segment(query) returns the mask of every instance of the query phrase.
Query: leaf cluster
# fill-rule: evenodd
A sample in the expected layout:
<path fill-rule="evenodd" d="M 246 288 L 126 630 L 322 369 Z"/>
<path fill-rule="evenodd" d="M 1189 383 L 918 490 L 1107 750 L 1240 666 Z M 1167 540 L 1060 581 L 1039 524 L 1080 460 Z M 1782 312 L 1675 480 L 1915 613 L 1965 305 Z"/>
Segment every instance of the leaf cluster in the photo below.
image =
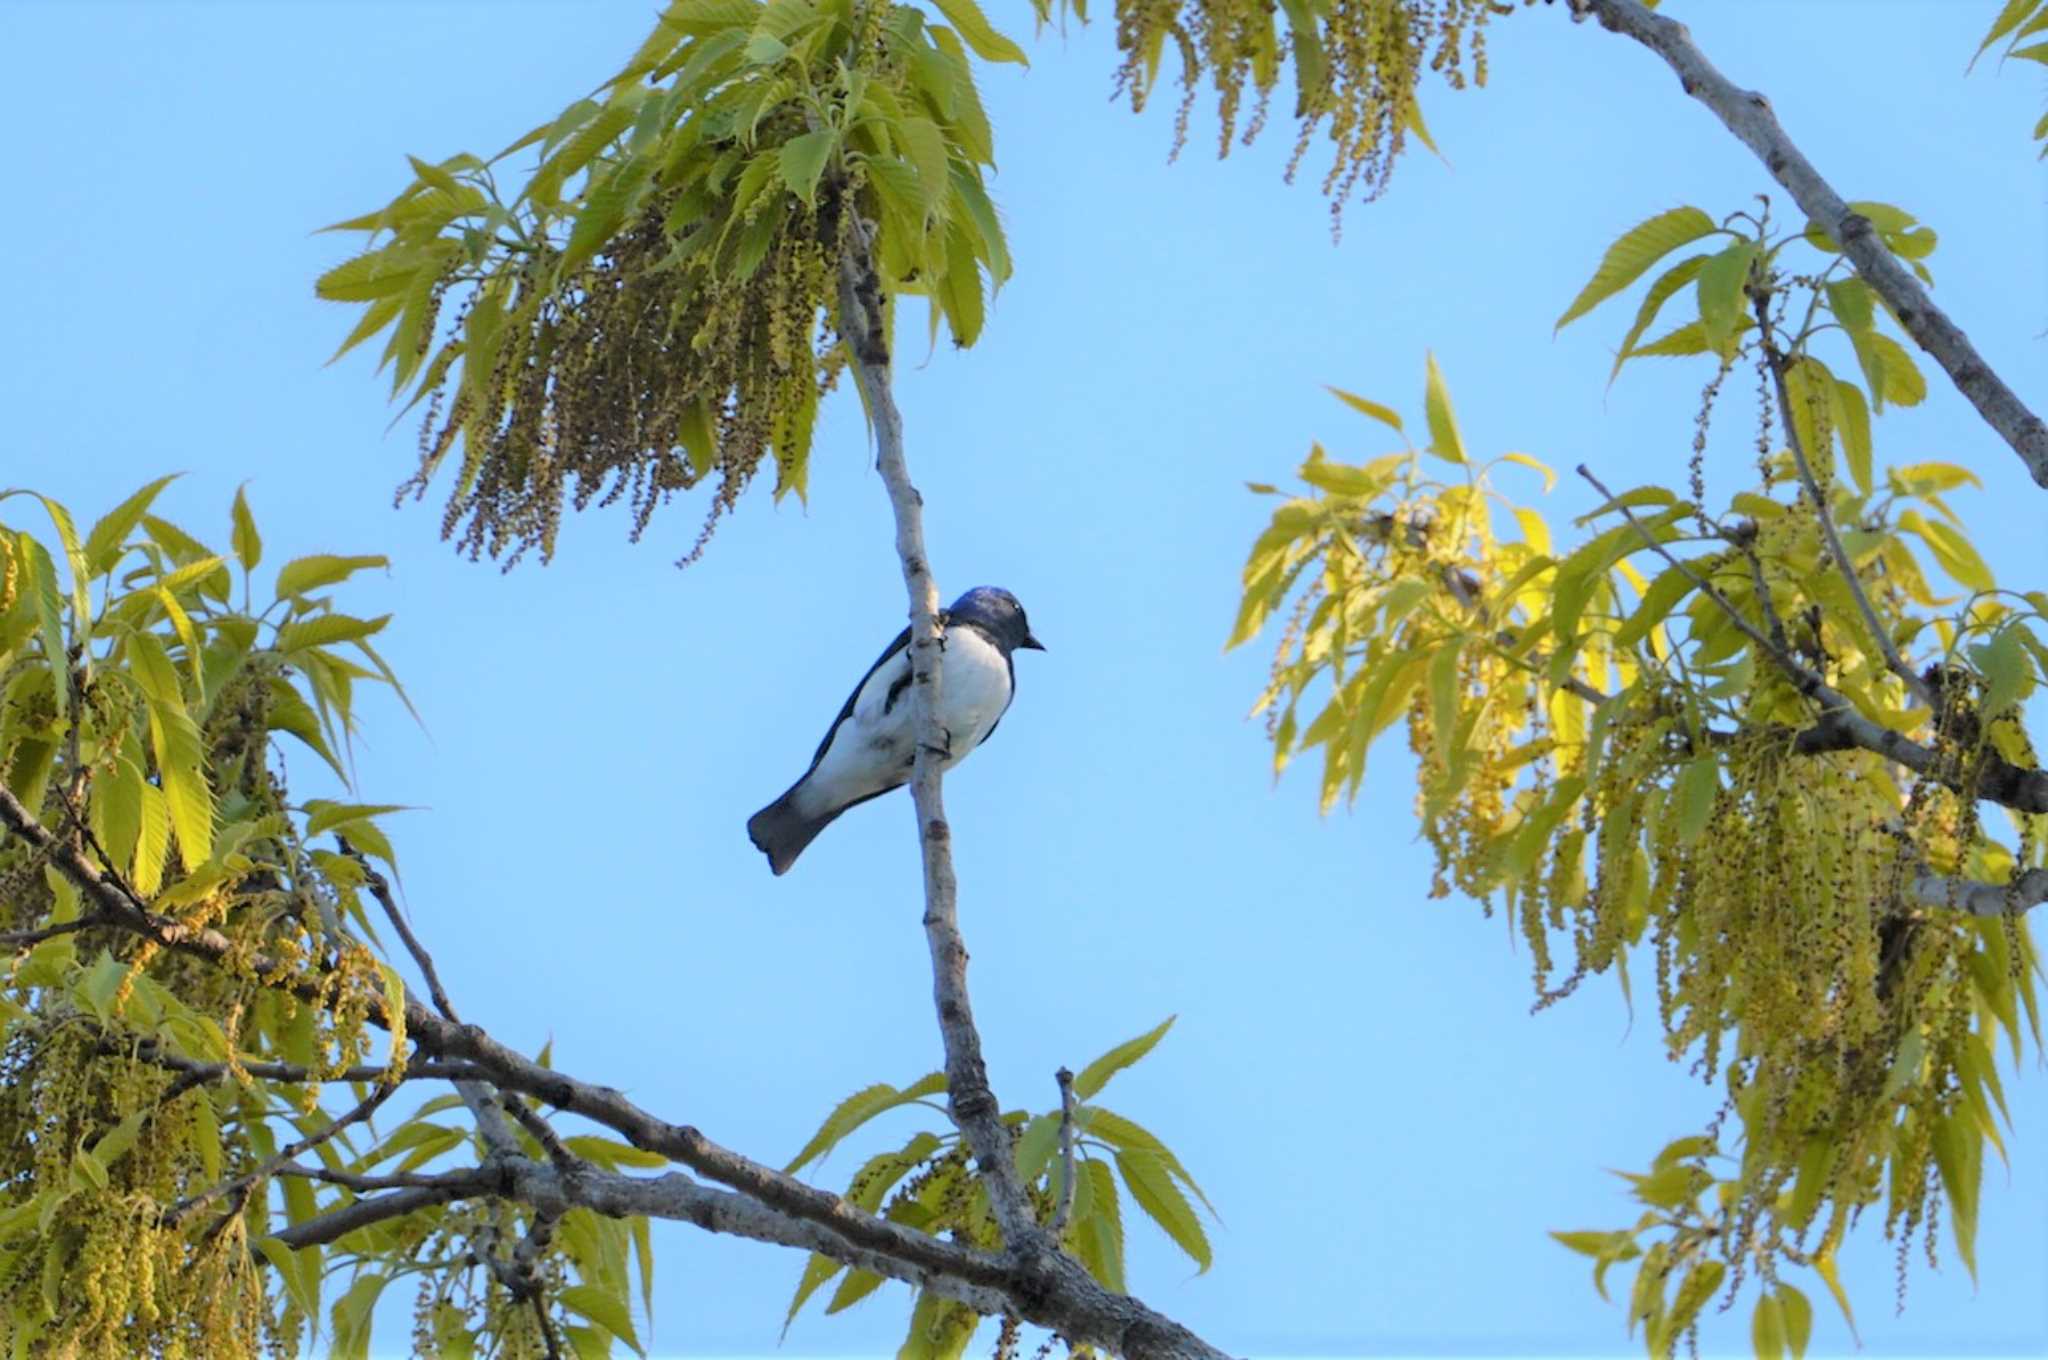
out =
<path fill-rule="evenodd" d="M 418 470 L 407 488 L 421 495 L 457 449 L 443 529 L 470 556 L 552 555 L 564 508 L 627 500 L 635 539 L 666 500 L 708 481 L 716 486 L 692 559 L 765 461 L 774 460 L 777 493 L 804 494 L 818 403 L 845 360 L 837 342 L 840 274 L 854 214 L 874 225 L 874 267 L 884 292 L 929 298 L 934 340 L 942 317 L 957 345 L 972 344 L 984 324 L 986 293 L 1011 273 L 1002 227 L 983 183 L 994 149 L 968 58 L 1023 60 L 970 0 L 938 3 L 948 27 L 913 6 L 822 0 L 674 0 L 631 60 L 603 86 L 491 158 L 410 159 L 414 178 L 384 207 L 329 228 L 365 233 L 369 248 L 319 279 L 319 296 L 363 308 L 341 350 L 383 333 L 395 391 L 428 402 Z M 499 177 L 522 152 L 539 157 L 517 192 L 500 192 Z"/>
<path fill-rule="evenodd" d="M 1762 217 L 1715 222 L 1688 208 L 1647 221 L 1618 240 L 1561 324 L 1622 291 L 1671 251 L 1718 232 L 1728 243 L 1676 265 L 1652 284 L 1621 354 L 1704 354 L 1715 364 L 1698 424 L 1700 445 L 1720 379 L 1738 362 L 1785 376 L 1784 442 L 1760 435 L 1757 482 L 1710 515 L 1696 461 L 1692 496 L 1649 485 L 1616 496 L 1578 521 L 1589 536 L 1560 554 L 1544 516 L 1496 489 L 1495 470 L 1468 454 L 1440 374 L 1428 366 L 1428 447 L 1345 463 L 1315 447 L 1248 557 L 1233 645 L 1286 618 L 1264 696 L 1277 768 L 1320 749 L 1323 807 L 1357 794 L 1375 738 L 1401 722 L 1414 757 L 1421 827 L 1438 857 L 1437 895 L 1457 889 L 1506 910 L 1529 947 L 1540 1006 L 1567 994 L 1590 974 L 1613 973 L 1626 996 L 1637 945 L 1653 958 L 1658 1012 L 1670 1054 L 1722 1086 L 1740 1147 L 1719 1170 L 1677 1153 L 1635 1183 L 1650 1212 L 1630 1232 L 1600 1237 L 1600 1261 L 1643 1259 L 1632 1319 L 1645 1322 L 1654 1354 L 1685 1336 L 1705 1299 L 1761 1277 L 1759 1335 L 1795 1337 L 1778 1269 L 1809 1264 L 1829 1279 L 1835 1250 L 1863 1207 L 1885 1202 L 1887 1232 L 1934 1252 L 1937 1213 L 1945 1204 L 1958 1253 L 1970 1265 L 1984 1145 L 2002 1152 L 1997 1037 L 2039 1043 L 2038 956 L 2021 916 L 1981 919 L 1928 900 L 1918 885 L 1937 875 L 2007 884 L 2045 859 L 2040 815 L 2015 809 L 2004 829 L 1984 825 L 1974 793 L 1988 764 L 2038 768 L 2020 705 L 2048 672 L 2048 595 L 2000 592 L 1946 495 L 1975 478 L 1944 463 L 1873 470 L 1868 411 L 1919 400 L 1925 385 L 1858 282 L 1833 277 L 1832 243 L 1811 230 L 1774 238 Z M 1868 750 L 1809 738 L 1827 719 L 1820 692 L 1935 754 L 1918 775 Z M 1919 268 L 1934 235 L 1898 209 L 1859 204 L 1891 246 Z M 1687 282 L 1698 312 L 1663 349 L 1634 342 Z M 1814 348 L 1846 340 L 1861 382 L 1833 376 Z M 1401 416 L 1381 404 L 1338 392 L 1360 414 L 1401 433 Z M 1820 268 L 1795 275 L 1781 252 L 1797 242 L 1822 253 Z"/>
<path fill-rule="evenodd" d="M 56 839 L 85 857 L 151 926 L 113 922 L 22 835 L 0 840 L 0 933 L 9 943 L 0 1003 L 0 1344 L 16 1355 L 211 1357 L 300 1350 L 326 1327 L 328 1355 L 367 1355 L 370 1311 L 387 1284 L 410 1275 L 420 1286 L 418 1354 L 540 1354 L 534 1311 L 481 1269 L 469 1249 L 483 1220 L 516 1234 L 523 1210 L 434 1206 L 357 1231 L 329 1248 L 287 1249 L 270 1234 L 353 1202 L 355 1191 L 280 1172 L 295 1154 L 334 1174 L 402 1176 L 469 1146 L 474 1134 L 434 1119 L 460 1100 L 429 1100 L 387 1126 L 338 1118 L 322 1102 L 339 1094 L 361 1111 L 388 1098 L 409 1064 L 401 978 L 381 956 L 366 895 L 382 887 L 371 861 L 396 871 L 385 823 L 398 807 L 291 795 L 282 746 L 308 749 L 345 782 L 359 686 L 399 687 L 373 642 L 387 620 L 345 612 L 335 590 L 384 557 L 314 554 L 279 565 L 257 609 L 263 537 L 244 497 L 233 500 L 225 555 L 154 510 L 167 477 L 138 490 L 80 536 L 66 507 L 35 496 L 48 536 L 0 523 L 0 784 Z M 644 1287 L 651 1264 L 644 1221 L 600 1220 L 582 1210 L 564 1217 L 538 1264 L 561 1329 L 584 1355 L 608 1354 L 612 1336 L 632 1342 L 625 1253 L 637 1248 Z M 606 1166 L 646 1153 L 576 1138 L 577 1153 Z M 201 935 L 226 947 L 220 966 L 179 950 L 176 941 Z"/>
<path fill-rule="evenodd" d="M 1115 6 L 1117 44 L 1124 56 L 1115 81 L 1135 112 L 1145 108 L 1169 45 L 1179 57 L 1182 97 L 1176 117 L 1173 154 L 1184 146 L 1193 108 L 1205 74 L 1218 99 L 1219 155 L 1227 156 L 1234 140 L 1249 145 L 1265 127 L 1270 100 L 1290 59 L 1294 75 L 1296 142 L 1286 175 L 1291 183 L 1319 131 L 1331 145 L 1331 162 L 1321 186 L 1332 202 L 1333 231 L 1341 229 L 1342 208 L 1354 195 L 1369 200 L 1382 193 L 1411 136 L 1434 151 L 1417 94 L 1424 70 L 1438 73 L 1454 90 L 1487 80 L 1486 32 L 1490 20 L 1514 13 L 1509 0 L 1368 0 L 1350 5 L 1316 0 L 1120 0 Z M 1033 0 L 1042 26 L 1054 15 L 1054 0 Z M 1057 9 L 1087 17 L 1085 0 L 1060 0 Z"/>
<path fill-rule="evenodd" d="M 2042 36 L 2048 32 L 2048 0 L 2007 0 L 1980 44 L 1973 61 L 2003 42 L 2000 60 L 2019 60 L 2048 66 L 2048 39 Z M 2044 114 L 2032 129 L 2032 139 L 2042 144 L 2041 157 L 2048 158 L 2048 114 Z"/>
<path fill-rule="evenodd" d="M 1072 1195 L 1061 1242 L 1105 1288 L 1125 1293 L 1125 1228 L 1119 1178 L 1124 1193 L 1204 1272 L 1212 1262 L 1211 1245 L 1190 1197 L 1210 1205 L 1184 1165 L 1165 1143 L 1139 1124 L 1094 1102 L 1111 1077 L 1148 1055 L 1174 1022 L 1171 1018 L 1105 1052 L 1073 1079 L 1078 1104 L 1067 1129 L 1075 1150 L 1071 1191 L 1061 1150 L 1063 1112 L 1008 1111 L 1001 1117 L 1013 1140 L 1017 1171 L 1041 1225 L 1052 1223 L 1059 1205 Z M 998 1252 L 1004 1244 L 963 1137 L 948 1124 L 943 1134 L 920 1130 L 901 1146 L 866 1159 L 850 1181 L 845 1197 L 863 1210 L 919 1230 Z M 877 1083 L 842 1101 L 784 1170 L 793 1173 L 820 1161 L 849 1136 L 887 1111 L 920 1105 L 944 1115 L 945 1075 L 936 1071 L 902 1088 Z M 958 1360 L 980 1323 L 972 1310 L 926 1290 L 919 1290 L 901 1355 L 926 1360 Z M 825 1284 L 840 1279 L 824 1308 L 828 1314 L 841 1312 L 882 1287 L 882 1277 L 813 1253 L 800 1277 L 784 1328 Z"/>

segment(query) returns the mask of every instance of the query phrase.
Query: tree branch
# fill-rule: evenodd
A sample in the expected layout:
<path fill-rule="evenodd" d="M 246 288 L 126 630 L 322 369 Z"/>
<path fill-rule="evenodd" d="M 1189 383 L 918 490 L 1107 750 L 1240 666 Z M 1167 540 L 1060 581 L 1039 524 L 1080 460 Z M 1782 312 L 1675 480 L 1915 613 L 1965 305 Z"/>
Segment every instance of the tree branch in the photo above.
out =
<path fill-rule="evenodd" d="M 1856 572 L 1855 565 L 1840 540 L 1827 499 L 1818 484 L 1792 414 L 1792 398 L 1785 374 L 1787 361 L 1771 339 L 1772 329 L 1766 300 L 1760 295 L 1755 303 L 1762 352 L 1773 379 L 1781 422 L 1803 489 L 1818 518 L 1827 545 L 1869 632 L 1882 654 L 1888 669 L 1903 683 L 1908 693 L 1933 710 L 1939 710 L 1940 703 L 1922 678 L 1908 666 L 1898 652 L 1890 633 L 1881 623 Z"/>
<path fill-rule="evenodd" d="M 1012 1142 L 989 1084 L 965 980 L 968 955 L 957 921 L 957 883 L 950 855 L 950 830 L 944 814 L 938 757 L 948 739 L 936 718 L 942 683 L 943 638 L 936 585 L 929 567 L 922 529 L 922 499 L 910 479 L 903 447 L 901 418 L 891 394 L 887 315 L 874 262 L 870 227 L 848 206 L 839 269 L 840 324 L 873 428 L 878 464 L 894 513 L 896 547 L 909 600 L 911 622 L 912 708 L 916 745 L 912 784 L 922 852 L 926 907 L 924 920 L 934 976 L 935 1001 L 945 1056 L 949 1110 L 972 1150 L 1006 1244 L 1018 1245 L 1040 1232 L 1016 1173 Z"/>
<path fill-rule="evenodd" d="M 2021 874 L 2010 884 L 1990 883 L 1940 875 L 1927 870 L 1917 874 L 1910 883 L 1910 895 L 1922 906 L 1945 911 L 1962 911 L 1974 916 L 1992 918 L 2024 912 L 2048 901 L 2048 868 L 2033 868 Z"/>
<path fill-rule="evenodd" d="M 1732 133 L 1753 151 L 1804 212 L 1838 242 L 1859 273 L 1884 300 L 1905 331 L 1934 358 L 1984 419 L 2020 457 L 2036 483 L 2048 488 L 2048 425 L 2027 407 L 1973 347 L 1967 337 L 1930 298 L 1910 271 L 1890 252 L 1868 219 L 1852 210 L 1789 139 L 1762 93 L 1739 90 L 1704 57 L 1682 23 L 1646 9 L 1638 0 L 1572 0 L 1575 14 L 1594 13 L 1605 28 L 1633 39 L 1659 55 L 1678 76 L 1684 91 L 1709 108 Z"/>
<path fill-rule="evenodd" d="M 1047 1232 L 1057 1241 L 1063 1237 L 1077 1194 L 1074 1119 L 1076 1104 L 1072 1072 L 1063 1066 L 1055 1073 L 1061 1099 L 1059 1146 L 1063 1175 L 1061 1195 Z"/>
<path fill-rule="evenodd" d="M 1723 609 L 1734 625 L 1780 667 L 1803 695 L 1817 704 L 1821 711 L 1813 726 L 1798 733 L 1792 748 L 1800 755 L 1855 748 L 1865 749 L 1962 793 L 1962 774 L 1937 752 L 1864 716 L 1850 701 L 1783 648 L 1777 646 L 1742 615 L 1727 598 L 1657 541 L 1625 505 L 1618 507 L 1647 545 Z M 2048 812 L 2048 770 L 2022 768 L 1987 752 L 1977 775 L 1972 795 L 2024 812 Z M 1616 498 L 1583 464 L 1576 471 L 1611 502 Z"/>
<path fill-rule="evenodd" d="M 656 1180 L 632 1180 L 593 1170 L 584 1173 L 577 1199 L 561 1201 L 614 1216 L 649 1213 L 752 1239 L 815 1250 L 889 1278 L 912 1281 L 988 1315 L 1012 1314 L 1080 1345 L 1096 1346 L 1131 1360 L 1224 1360 L 1224 1353 L 1133 1298 L 1105 1290 L 1077 1260 L 1056 1250 L 1037 1227 L 1000 1257 L 945 1241 L 867 1213 L 841 1197 L 775 1171 L 715 1143 L 692 1126 L 670 1124 L 639 1108 L 618 1091 L 545 1068 L 506 1047 L 477 1025 L 452 1023 L 407 993 L 402 1022 L 418 1051 L 452 1063 L 471 1064 L 494 1087 L 531 1096 L 605 1126 L 635 1146 L 665 1156 L 740 1193 L 713 1191 L 676 1172 Z M 220 932 L 150 915 L 123 898 L 124 888 L 46 829 L 11 792 L 0 785 L 0 824 L 44 855 L 119 926 L 216 965 L 230 965 L 317 1005 L 333 1001 L 319 981 L 236 944 Z M 291 1246 L 334 1241 L 355 1228 L 485 1192 L 473 1181 L 450 1179 L 355 1202 L 279 1234 Z M 495 1158 L 486 1170 L 502 1185 L 541 1187 L 560 1183 L 558 1171 L 521 1155 Z M 367 1020 L 388 1030 L 393 1022 L 379 999 L 369 999 Z M 656 1214 L 647 1186 L 667 1186 L 668 1208 Z M 553 1201 L 521 1195 L 540 1208 Z"/>

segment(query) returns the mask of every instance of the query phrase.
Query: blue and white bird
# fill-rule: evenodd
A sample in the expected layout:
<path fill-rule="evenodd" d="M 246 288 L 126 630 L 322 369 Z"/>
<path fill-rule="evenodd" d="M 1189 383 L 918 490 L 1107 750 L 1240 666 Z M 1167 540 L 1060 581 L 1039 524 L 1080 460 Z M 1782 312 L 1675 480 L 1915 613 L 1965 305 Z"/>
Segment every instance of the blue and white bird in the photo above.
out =
<path fill-rule="evenodd" d="M 753 844 L 767 855 L 773 874 L 784 874 L 810 842 L 845 810 L 910 782 L 916 751 L 908 689 L 912 685 L 908 627 L 893 640 L 855 688 L 832 723 L 805 774 L 785 794 L 750 818 L 746 827 Z M 969 590 L 939 615 L 944 632 L 938 716 L 943 745 L 942 769 L 949 769 L 992 734 L 1014 696 L 1014 650 L 1045 648 L 1031 633 L 1024 609 L 1007 589 L 983 586 Z"/>

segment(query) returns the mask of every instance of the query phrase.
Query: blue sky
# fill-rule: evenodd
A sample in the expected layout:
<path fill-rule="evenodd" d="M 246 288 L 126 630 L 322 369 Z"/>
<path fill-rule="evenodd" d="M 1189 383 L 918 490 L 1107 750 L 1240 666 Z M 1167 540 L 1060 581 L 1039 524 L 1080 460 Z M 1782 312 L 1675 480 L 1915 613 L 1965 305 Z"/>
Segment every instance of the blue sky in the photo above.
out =
<path fill-rule="evenodd" d="M 925 356 L 906 327 L 899 391 L 942 593 L 989 581 L 1015 589 L 1051 651 L 1020 658 L 1020 697 L 997 738 L 948 782 L 976 1004 L 998 1093 L 1011 1105 L 1053 1102 L 1052 1073 L 1178 1012 L 1171 1037 L 1104 1097 L 1169 1140 L 1220 1207 L 1215 1269 L 1200 1278 L 1149 1228 L 1130 1233 L 1138 1293 L 1237 1353 L 1629 1353 L 1619 1315 L 1545 1229 L 1619 1226 L 1634 1216 L 1608 1167 L 1638 1167 L 1716 1106 L 1604 981 L 1532 1019 L 1526 954 L 1470 901 L 1431 901 L 1402 762 L 1389 751 L 1354 810 L 1319 820 L 1309 779 L 1271 783 L 1262 727 L 1243 718 L 1265 675 L 1263 645 L 1223 654 L 1243 553 L 1267 511 L 1243 480 L 1286 480 L 1314 437 L 1353 458 L 1389 450 L 1320 388 L 1334 382 L 1419 415 L 1425 349 L 1436 351 L 1471 447 L 1590 465 L 1612 484 L 1680 477 L 1699 371 L 1645 363 L 1603 386 L 1622 316 L 1599 313 L 1553 340 L 1550 325 L 1620 229 L 1683 201 L 1725 213 L 1767 185 L 1759 168 L 1644 50 L 1540 5 L 1496 24 L 1490 88 L 1427 103 L 1446 162 L 1411 158 L 1384 202 L 1351 208 L 1339 248 L 1314 189 L 1280 184 L 1289 133 L 1215 164 L 1204 123 L 1169 167 L 1171 94 L 1143 120 L 1107 102 L 1114 36 L 1101 25 L 1032 43 L 1033 68 L 985 75 L 1016 273 L 975 350 Z M 175 520 L 225 541 L 227 502 L 245 479 L 275 563 L 307 550 L 389 552 L 393 569 L 350 592 L 358 613 L 397 611 L 386 647 L 426 720 L 373 703 L 358 761 L 365 796 L 419 807 L 395 824 L 410 908 L 466 1014 L 725 1143 L 780 1162 L 843 1094 L 937 1065 L 908 802 L 885 798 L 849 814 L 785 878 L 771 879 L 741 825 L 801 770 L 824 725 L 904 611 L 886 504 L 850 397 L 821 421 L 808 509 L 751 494 L 696 568 L 675 572 L 701 507 L 674 506 L 636 549 L 616 512 L 573 521 L 555 565 L 502 575 L 438 543 L 439 506 L 391 508 L 414 457 L 410 422 L 394 430 L 367 352 L 321 367 L 353 316 L 310 292 L 348 242 L 311 229 L 382 203 L 405 176 L 404 154 L 490 153 L 609 74 L 650 22 L 652 0 L 623 4 L 16 4 L 0 7 L 0 66 L 17 203 L 4 229 L 11 315 L 0 336 L 11 482 L 56 494 L 89 520 L 152 475 L 185 469 L 162 503 Z M 1895 201 L 1939 228 L 1938 296 L 2024 395 L 2044 392 L 2043 184 L 2026 137 L 2044 97 L 2035 75 L 1963 66 L 1996 5 L 1943 0 L 1671 3 L 1734 80 L 1764 89 L 1808 154 L 1849 197 Z M 1960 1268 L 1915 1272 L 1904 1316 L 1892 1315 L 1891 1245 L 1865 1233 L 1846 1262 L 1871 1353 L 2038 1354 L 2048 1347 L 2048 1098 L 2033 1063 L 2012 1083 L 2014 1167 L 1988 1167 L 1975 1290 Z M 788 1252 L 658 1227 L 658 1353 L 769 1352 L 801 1262 Z M 1880 460 L 1963 462 L 1988 484 L 1957 502 L 2002 578 L 2032 587 L 2048 576 L 2041 493 L 1944 383 L 1925 406 L 1879 424 Z M 790 1333 L 791 1354 L 893 1350 L 908 1306 L 893 1286 L 841 1318 L 805 1317 Z M 1725 496 L 1750 456 L 1734 421 L 1709 473 Z M 1705 1326 L 1715 1353 L 1747 1346 L 1748 1303 Z M 1817 1354 L 1851 1344 L 1818 1290 Z M 1571 482 L 1554 495 L 1553 523 L 1590 502 Z M 324 793 L 309 758 L 292 760 L 301 794 Z M 843 1185 L 857 1147 L 822 1173 Z M 1022 38 L 1025 6 L 995 11 Z"/>

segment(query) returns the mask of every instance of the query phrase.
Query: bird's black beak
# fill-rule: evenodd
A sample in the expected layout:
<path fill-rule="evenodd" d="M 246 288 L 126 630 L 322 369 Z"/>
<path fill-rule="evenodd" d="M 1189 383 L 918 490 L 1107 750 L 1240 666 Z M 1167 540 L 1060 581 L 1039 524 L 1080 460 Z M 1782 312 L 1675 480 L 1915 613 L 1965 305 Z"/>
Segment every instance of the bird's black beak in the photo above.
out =
<path fill-rule="evenodd" d="M 1019 644 L 1020 648 L 1045 651 L 1044 645 L 1028 632 L 1025 639 Z"/>

